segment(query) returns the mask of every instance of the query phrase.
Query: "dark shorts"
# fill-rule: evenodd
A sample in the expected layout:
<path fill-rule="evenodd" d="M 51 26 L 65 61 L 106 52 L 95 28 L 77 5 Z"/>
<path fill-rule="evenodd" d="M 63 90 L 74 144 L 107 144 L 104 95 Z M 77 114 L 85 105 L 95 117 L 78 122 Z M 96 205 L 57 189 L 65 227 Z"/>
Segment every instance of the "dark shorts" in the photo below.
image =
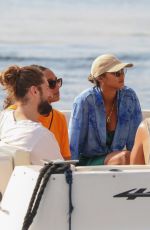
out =
<path fill-rule="evenodd" d="M 104 156 L 98 156 L 86 157 L 82 155 L 80 155 L 79 160 L 79 161 L 78 165 L 81 166 L 90 166 L 94 165 L 92 166 L 97 165 L 104 165 L 104 163 L 106 156 L 102 155 Z"/>

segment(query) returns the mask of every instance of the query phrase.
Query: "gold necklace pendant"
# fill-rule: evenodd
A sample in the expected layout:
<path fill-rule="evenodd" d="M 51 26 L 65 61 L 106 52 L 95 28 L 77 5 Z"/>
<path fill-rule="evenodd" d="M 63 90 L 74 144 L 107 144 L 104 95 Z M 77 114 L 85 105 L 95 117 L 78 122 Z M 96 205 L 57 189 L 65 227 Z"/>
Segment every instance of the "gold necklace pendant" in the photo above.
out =
<path fill-rule="evenodd" d="M 115 105 L 115 100 L 114 102 L 110 111 L 110 112 L 106 118 L 106 124 L 110 123 L 113 110 Z"/>
<path fill-rule="evenodd" d="M 110 116 L 108 116 L 106 120 L 106 123 L 110 123 Z"/>

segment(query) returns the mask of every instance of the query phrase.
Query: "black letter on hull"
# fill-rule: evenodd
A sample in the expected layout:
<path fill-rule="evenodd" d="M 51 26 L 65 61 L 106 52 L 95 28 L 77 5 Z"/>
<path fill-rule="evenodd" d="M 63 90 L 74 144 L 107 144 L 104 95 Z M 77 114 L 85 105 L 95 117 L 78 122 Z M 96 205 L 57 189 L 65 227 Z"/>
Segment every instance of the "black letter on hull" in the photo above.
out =
<path fill-rule="evenodd" d="M 115 198 L 124 198 L 124 197 L 128 199 L 126 200 L 133 200 L 137 198 L 138 197 L 150 197 L 150 192 L 145 193 L 143 192 L 147 189 L 145 188 L 142 188 L 138 189 L 132 189 L 119 194 L 112 196 Z M 136 192 L 133 192 L 134 191 Z"/>

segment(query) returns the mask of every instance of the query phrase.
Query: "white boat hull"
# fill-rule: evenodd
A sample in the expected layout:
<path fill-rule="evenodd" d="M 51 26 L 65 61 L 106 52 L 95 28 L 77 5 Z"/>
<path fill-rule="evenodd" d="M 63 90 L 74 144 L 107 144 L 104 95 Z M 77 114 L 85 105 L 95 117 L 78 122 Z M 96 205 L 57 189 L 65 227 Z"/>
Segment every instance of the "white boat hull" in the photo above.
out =
<path fill-rule="evenodd" d="M 113 166 L 109 167 L 103 166 L 89 167 L 78 168 L 73 174 L 72 197 L 72 201 L 74 208 L 72 215 L 72 230 L 137 230 L 149 230 L 150 228 L 149 218 L 150 208 L 150 167 L 134 167 L 130 166 L 126 167 Z M 20 166 L 15 168 L 8 185 L 1 204 L 2 211 L 0 213 L 0 229 L 11 230 L 21 230 L 24 218 L 31 196 L 34 187 L 39 173 L 39 167 L 32 166 L 28 167 Z M 54 174 L 48 183 L 41 201 L 38 211 L 30 228 L 32 230 L 65 230 L 69 229 L 68 224 L 68 209 L 69 205 L 68 200 L 68 184 L 66 183 L 64 174 L 58 175 Z M 118 171 L 111 171 L 115 168 L 120 170 Z M 113 197 L 121 193 L 120 197 Z M 129 190 L 134 190 L 130 192 Z"/>

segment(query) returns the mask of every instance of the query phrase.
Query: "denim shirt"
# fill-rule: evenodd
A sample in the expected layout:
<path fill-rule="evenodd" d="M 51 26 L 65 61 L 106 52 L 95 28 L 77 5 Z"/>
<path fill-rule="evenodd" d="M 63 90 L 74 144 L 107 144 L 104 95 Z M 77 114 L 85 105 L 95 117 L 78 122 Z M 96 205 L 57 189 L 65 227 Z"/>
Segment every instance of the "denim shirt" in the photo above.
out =
<path fill-rule="evenodd" d="M 117 92 L 117 123 L 113 140 L 112 144 L 109 148 L 106 144 L 106 113 L 103 99 L 101 93 L 97 87 L 91 88 L 83 92 L 76 98 L 74 102 L 70 120 L 69 125 L 70 148 L 71 148 L 72 159 L 79 159 L 79 155 L 82 154 L 87 157 L 99 155 L 106 155 L 111 152 L 123 150 L 125 147 L 128 151 L 132 149 L 137 128 L 142 120 L 142 114 L 141 109 L 138 98 L 135 93 L 132 89 L 125 86 L 125 87 Z"/>

